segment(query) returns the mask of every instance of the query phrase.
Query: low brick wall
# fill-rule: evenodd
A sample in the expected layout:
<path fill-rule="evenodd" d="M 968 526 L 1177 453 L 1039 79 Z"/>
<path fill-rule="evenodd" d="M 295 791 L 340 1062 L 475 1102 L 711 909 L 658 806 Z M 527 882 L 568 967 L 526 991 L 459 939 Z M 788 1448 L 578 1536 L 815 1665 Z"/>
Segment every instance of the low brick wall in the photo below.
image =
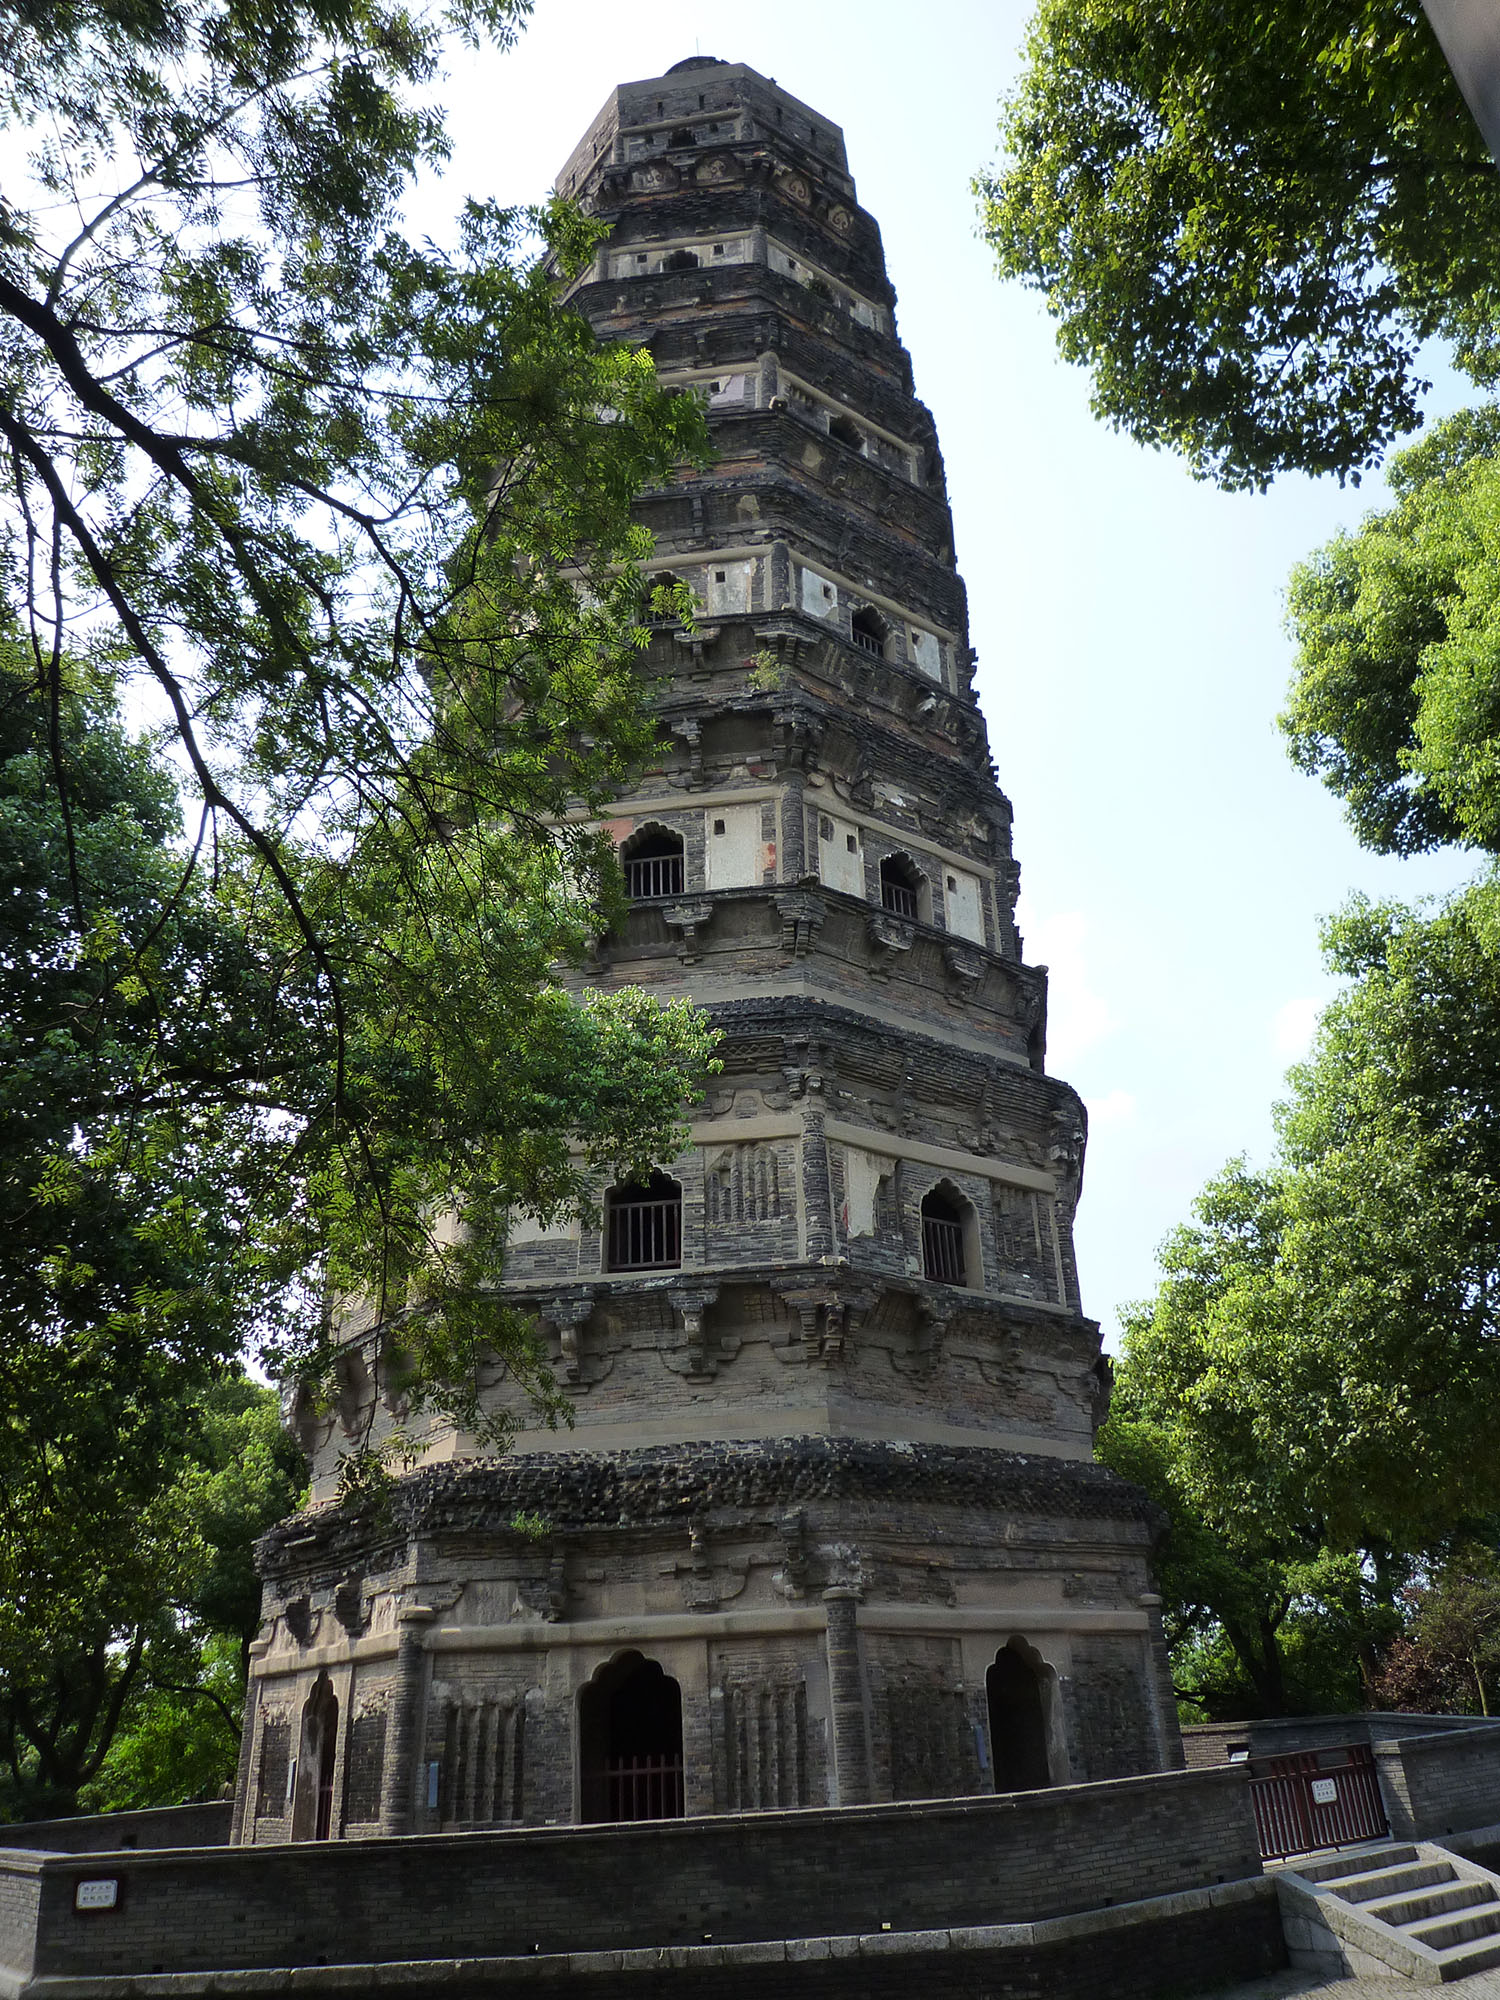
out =
<path fill-rule="evenodd" d="M 228 1800 L 198 1804 L 8 1824 L 0 1823 L 0 1848 L 24 1848 L 80 1854 L 118 1851 L 122 1849 L 168 1849 L 223 1846 L 228 1842 L 233 1806 Z"/>
<path fill-rule="evenodd" d="M 1459 1732 L 1448 1731 L 1373 1741 L 1373 1748 L 1392 1834 L 1400 1838 L 1435 1838 L 1500 1822 L 1500 1725 L 1492 1724 Z"/>
<path fill-rule="evenodd" d="M 1277 1970 L 1288 1960 L 1274 1882 L 1261 1878 L 1037 1924 L 536 1956 L 321 1967 L 268 1971 L 178 1973 L 148 1982 L 158 2000 L 284 2000 L 290 1986 L 304 2000 L 363 2000 L 388 1991 L 402 2000 L 491 2000 L 496 1992 L 523 1994 L 534 2000 L 786 2000 L 911 2000 L 912 1994 L 940 1994 L 950 2000 L 1176 2000 Z M 140 2000 L 144 1982 L 125 1978 L 47 1981 L 46 2000 Z"/>
<path fill-rule="evenodd" d="M 1237 1722 L 1185 1725 L 1181 1732 L 1188 1768 L 1213 1769 L 1228 1761 L 1231 1749 L 1247 1747 L 1252 1758 L 1267 1757 L 1405 1737 L 1480 1730 L 1492 1726 L 1487 1718 L 1450 1715 L 1427 1715 L 1399 1712 L 1350 1712 L 1326 1716 L 1262 1718 Z"/>
<path fill-rule="evenodd" d="M 27 1949 L 24 1915 L 0 1941 L 12 1972 L 91 1978 L 142 1973 L 689 1946 L 809 1937 L 1032 1922 L 1259 1877 L 1261 1869 L 1243 1771 L 1174 1773 L 1008 1796 L 890 1806 L 717 1817 L 634 1826 L 563 1828 L 242 1849 L 141 1852 L 103 1862 L 65 1855 L 0 1854 L 0 1893 L 38 1883 L 33 1949 Z M 102 1875 L 119 1882 L 117 1909 L 81 1914 L 74 1906 L 76 1884 Z"/>

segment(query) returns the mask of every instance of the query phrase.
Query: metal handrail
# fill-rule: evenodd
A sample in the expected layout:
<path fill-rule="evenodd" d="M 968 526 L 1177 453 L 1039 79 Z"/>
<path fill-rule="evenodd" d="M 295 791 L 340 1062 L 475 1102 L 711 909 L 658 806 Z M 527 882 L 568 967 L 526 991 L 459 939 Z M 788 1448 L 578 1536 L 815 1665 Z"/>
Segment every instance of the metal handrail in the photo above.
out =
<path fill-rule="evenodd" d="M 918 901 L 916 893 L 904 885 L 883 877 L 881 884 L 881 898 L 883 907 L 894 914 L 907 919 L 916 919 L 918 915 Z"/>

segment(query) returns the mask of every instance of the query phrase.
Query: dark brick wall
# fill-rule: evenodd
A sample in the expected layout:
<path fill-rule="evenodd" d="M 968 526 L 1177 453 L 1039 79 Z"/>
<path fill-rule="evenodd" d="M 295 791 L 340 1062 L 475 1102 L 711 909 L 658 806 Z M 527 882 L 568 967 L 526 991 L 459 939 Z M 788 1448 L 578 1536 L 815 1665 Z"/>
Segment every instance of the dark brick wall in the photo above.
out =
<path fill-rule="evenodd" d="M 1500 1725 L 1489 1728 L 1406 1736 L 1399 1740 L 1376 1740 L 1373 1747 L 1392 1833 L 1400 1837 L 1432 1837 L 1500 1822 Z"/>
<path fill-rule="evenodd" d="M 1150 1741 L 1151 1729 L 1142 1677 L 1139 1645 L 1113 1638 L 1097 1637 L 1075 1642 L 1068 1700 L 1071 1711 L 1070 1743 L 1075 1761 L 1075 1776 L 1093 1782 L 1123 1777 L 1140 1768 L 1143 1745 Z"/>
<path fill-rule="evenodd" d="M 40 1849 L 77 1854 L 122 1850 L 218 1846 L 228 1842 L 232 1807 L 227 1800 L 179 1806 L 0 1825 L 0 1848 Z"/>
<path fill-rule="evenodd" d="M 43 1875 L 37 1972 L 79 1976 L 197 1968 L 350 1962 L 695 1944 L 709 1931 L 717 1942 L 1003 1923 L 1024 1923 L 1261 1874 L 1242 1773 L 1171 1774 L 1098 1786 L 915 1806 L 730 1816 L 641 1827 L 578 1828 L 141 1855 L 110 1866 L 121 1885 L 119 1909 L 102 1915 L 74 1912 L 74 1883 L 99 1869 L 72 1857 L 27 1858 Z"/>
<path fill-rule="evenodd" d="M 1258 1758 L 1363 1743 L 1496 1727 L 1492 1718 L 1382 1711 L 1303 1717 L 1281 1717 L 1183 1726 L 1182 1739 L 1188 1767 L 1210 1769 L 1227 1762 L 1230 1747 L 1248 1746 L 1251 1756 Z"/>

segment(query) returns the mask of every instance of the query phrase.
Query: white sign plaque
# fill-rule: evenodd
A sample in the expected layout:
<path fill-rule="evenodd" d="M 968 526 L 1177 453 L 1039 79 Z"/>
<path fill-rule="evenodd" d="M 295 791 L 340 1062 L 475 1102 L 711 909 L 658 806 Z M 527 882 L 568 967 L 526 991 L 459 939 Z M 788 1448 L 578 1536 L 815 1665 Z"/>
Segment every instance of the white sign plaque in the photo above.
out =
<path fill-rule="evenodd" d="M 1314 1804 L 1328 1805 L 1337 1801 L 1338 1793 L 1336 1781 L 1331 1778 L 1320 1778 L 1312 1780 L 1311 1791 Z"/>
<path fill-rule="evenodd" d="M 111 1909 L 117 1907 L 119 1887 L 118 1878 L 82 1880 L 75 1885 L 75 1909 L 93 1911 Z"/>

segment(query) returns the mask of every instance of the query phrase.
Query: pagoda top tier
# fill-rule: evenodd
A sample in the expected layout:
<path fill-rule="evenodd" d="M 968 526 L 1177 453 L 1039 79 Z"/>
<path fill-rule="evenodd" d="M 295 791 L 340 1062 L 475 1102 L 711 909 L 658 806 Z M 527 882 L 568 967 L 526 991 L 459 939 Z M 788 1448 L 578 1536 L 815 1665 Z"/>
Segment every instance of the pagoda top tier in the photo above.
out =
<path fill-rule="evenodd" d="M 559 194 L 576 199 L 595 168 L 606 162 L 617 165 L 669 155 L 674 148 L 762 140 L 775 142 L 852 195 L 842 129 L 750 66 L 694 56 L 654 78 L 621 84 L 612 92 L 556 178 Z"/>

